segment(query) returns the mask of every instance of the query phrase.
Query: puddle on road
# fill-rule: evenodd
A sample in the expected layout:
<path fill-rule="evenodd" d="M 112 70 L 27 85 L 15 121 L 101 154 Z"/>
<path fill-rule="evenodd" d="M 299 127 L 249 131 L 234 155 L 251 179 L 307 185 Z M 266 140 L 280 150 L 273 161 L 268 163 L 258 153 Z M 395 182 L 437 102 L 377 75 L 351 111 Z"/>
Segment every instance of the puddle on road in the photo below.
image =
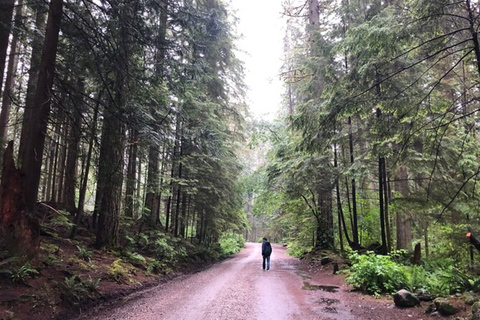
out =
<path fill-rule="evenodd" d="M 333 292 L 333 293 L 337 292 L 338 286 L 319 285 L 313 285 L 309 283 L 304 281 L 302 289 L 305 290 L 311 290 L 313 291 L 320 290 L 328 292 Z"/>
<path fill-rule="evenodd" d="M 323 310 L 328 313 L 338 313 L 337 309 L 334 307 L 325 307 Z"/>
<path fill-rule="evenodd" d="M 322 298 L 316 302 L 319 304 L 326 304 L 327 306 L 331 306 L 329 305 L 340 303 L 340 300 L 336 299 Z"/>
<path fill-rule="evenodd" d="M 296 275 L 300 276 L 303 280 L 311 279 L 311 276 L 308 275 L 303 272 L 299 271 L 298 272 L 297 270 Z"/>

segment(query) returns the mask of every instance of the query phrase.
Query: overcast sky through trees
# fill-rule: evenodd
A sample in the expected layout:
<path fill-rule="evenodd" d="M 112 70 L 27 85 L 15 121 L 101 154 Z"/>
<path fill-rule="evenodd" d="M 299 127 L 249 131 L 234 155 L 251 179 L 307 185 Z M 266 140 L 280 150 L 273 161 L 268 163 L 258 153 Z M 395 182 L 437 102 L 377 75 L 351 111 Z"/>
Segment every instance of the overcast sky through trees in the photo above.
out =
<path fill-rule="evenodd" d="M 282 94 L 282 87 L 279 78 L 279 71 L 281 64 L 281 57 L 283 45 L 283 26 L 281 20 L 281 16 L 282 8 L 280 0 L 231 0 L 232 7 L 237 10 L 237 15 L 240 19 L 238 27 L 238 33 L 244 35 L 238 46 L 242 50 L 247 52 L 239 57 L 245 62 L 246 74 L 245 82 L 249 88 L 247 95 L 248 103 L 251 111 L 252 117 L 273 120 L 280 106 Z"/>

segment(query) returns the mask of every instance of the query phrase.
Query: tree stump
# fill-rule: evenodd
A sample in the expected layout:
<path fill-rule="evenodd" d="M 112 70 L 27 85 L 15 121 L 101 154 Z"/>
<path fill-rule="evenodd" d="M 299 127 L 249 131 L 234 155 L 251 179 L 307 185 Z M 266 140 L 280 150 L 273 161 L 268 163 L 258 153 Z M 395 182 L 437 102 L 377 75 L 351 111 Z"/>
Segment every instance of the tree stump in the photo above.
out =
<path fill-rule="evenodd" d="M 10 141 L 4 154 L 3 160 L 1 184 L 0 185 L 0 240 L 4 242 L 5 247 L 13 256 L 23 256 L 32 257 L 38 252 L 40 228 L 34 213 L 27 213 L 23 196 L 23 184 L 24 176 L 20 170 L 16 168 L 13 156 L 13 141 Z"/>
<path fill-rule="evenodd" d="M 411 263 L 415 265 L 419 265 L 421 261 L 421 244 L 419 243 L 417 243 L 414 248 L 414 253 L 412 257 L 411 258 Z"/>

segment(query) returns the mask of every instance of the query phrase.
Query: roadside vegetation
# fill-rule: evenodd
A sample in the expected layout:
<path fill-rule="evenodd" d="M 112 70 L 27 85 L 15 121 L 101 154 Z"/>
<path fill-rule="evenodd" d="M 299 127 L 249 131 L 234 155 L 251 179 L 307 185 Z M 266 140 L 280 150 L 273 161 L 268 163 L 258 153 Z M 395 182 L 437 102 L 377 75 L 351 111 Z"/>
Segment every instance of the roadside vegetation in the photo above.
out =
<path fill-rule="evenodd" d="M 23 256 L 7 258 L 8 252 L 0 252 L 0 289 L 2 293 L 0 313 L 0 319 L 27 319 L 33 317 L 37 319 L 58 318 L 67 318 L 82 310 L 128 294 L 136 290 L 154 285 L 180 274 L 201 270 L 215 262 L 225 258 L 243 248 L 243 237 L 231 232 L 223 234 L 219 243 L 203 243 L 199 245 L 194 239 L 179 239 L 163 231 L 149 228 L 140 222 L 128 218 L 121 219 L 121 227 L 123 231 L 118 240 L 120 245 L 106 249 L 97 249 L 92 246 L 96 235 L 87 228 L 81 227 L 78 231 L 78 236 L 74 239 L 69 239 L 70 222 L 62 217 L 61 222 L 56 222 L 53 228 L 51 220 L 46 220 L 44 226 L 48 226 L 48 234 L 43 236 L 36 259 L 30 260 Z"/>

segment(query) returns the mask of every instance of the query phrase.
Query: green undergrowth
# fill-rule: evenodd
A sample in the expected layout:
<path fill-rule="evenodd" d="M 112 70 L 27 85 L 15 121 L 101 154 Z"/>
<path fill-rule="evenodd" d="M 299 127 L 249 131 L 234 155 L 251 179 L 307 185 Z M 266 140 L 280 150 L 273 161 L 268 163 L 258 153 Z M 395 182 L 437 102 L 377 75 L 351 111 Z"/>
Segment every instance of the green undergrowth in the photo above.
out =
<path fill-rule="evenodd" d="M 219 240 L 221 252 L 222 256 L 228 256 L 235 253 L 239 252 L 244 246 L 245 241 L 242 235 L 231 232 L 229 233 L 225 233 L 221 236 Z"/>
<path fill-rule="evenodd" d="M 12 256 L 5 250 L 0 250 L 0 289 L 3 293 L 25 291 L 21 296 L 41 297 L 42 303 L 14 299 L 5 306 L 15 314 L 16 308 L 21 309 L 22 304 L 26 303 L 28 308 L 57 311 L 70 306 L 81 306 L 116 290 L 134 290 L 150 283 L 155 283 L 165 275 L 194 271 L 239 251 L 244 246 L 243 237 L 234 233 L 224 233 L 217 242 L 206 242 L 199 244 L 196 238 L 186 238 L 176 237 L 160 228 L 150 227 L 138 220 L 122 219 L 117 246 L 99 249 L 94 248 L 95 232 L 85 227 L 79 227 L 77 237 L 70 239 L 71 224 L 64 214 L 58 214 L 55 219 L 47 220 L 42 228 L 48 235 L 41 238 L 38 254 L 34 259 Z M 33 283 L 37 287 L 48 287 L 39 294 L 29 292 Z M 0 312 L 3 307 L 0 301 Z M 4 314 L 0 313 L 0 319 Z"/>
<path fill-rule="evenodd" d="M 406 289 L 412 292 L 419 293 L 425 293 L 442 296 L 459 293 L 468 292 L 480 293 L 480 276 L 463 269 L 456 267 L 454 263 L 448 259 L 425 261 L 418 265 L 409 264 L 407 259 L 402 258 L 407 252 L 396 251 L 388 255 L 379 255 L 372 252 L 361 254 L 354 252 L 349 257 L 351 264 L 346 281 L 356 289 L 373 295 L 388 294 L 392 294 L 401 289 Z"/>

